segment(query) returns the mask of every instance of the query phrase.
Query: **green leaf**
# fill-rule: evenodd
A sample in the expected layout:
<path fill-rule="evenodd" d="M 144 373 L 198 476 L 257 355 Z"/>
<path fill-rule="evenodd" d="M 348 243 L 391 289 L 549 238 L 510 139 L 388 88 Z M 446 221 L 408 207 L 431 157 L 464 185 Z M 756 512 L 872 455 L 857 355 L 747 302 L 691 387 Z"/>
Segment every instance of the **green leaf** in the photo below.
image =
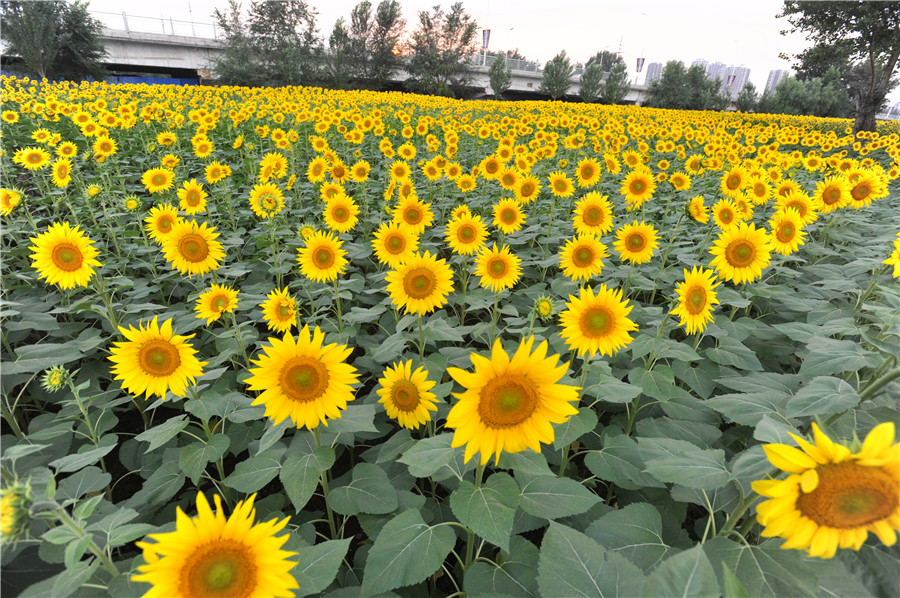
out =
<path fill-rule="evenodd" d="M 803 596 L 814 597 L 819 596 L 815 574 L 804 554 L 799 551 L 781 550 L 775 547 L 780 541 L 767 543 L 760 546 L 749 546 L 722 538 L 713 538 L 701 546 L 716 571 L 725 566 L 731 570 L 751 596 L 762 598 L 779 598 L 785 596 Z"/>
<path fill-rule="evenodd" d="M 16 460 L 18 459 L 40 451 L 51 446 L 48 444 L 25 444 L 23 443 L 4 448 L 2 455 L 0 455 L 0 460 Z"/>
<path fill-rule="evenodd" d="M 585 464 L 594 475 L 601 479 L 609 481 L 625 489 L 636 490 L 653 487 L 662 488 L 666 485 L 644 472 L 645 464 L 638 453 L 636 441 L 628 436 L 620 432 L 614 435 L 603 434 L 603 448 L 597 451 L 592 451 L 585 456 Z"/>
<path fill-rule="evenodd" d="M 705 351 L 706 356 L 714 362 L 721 365 L 731 366 L 741 370 L 750 371 L 761 371 L 764 369 L 757 358 L 754 352 L 739 341 L 729 336 L 725 336 L 718 339 L 718 347 L 710 348 Z"/>
<path fill-rule="evenodd" d="M 532 515 L 549 519 L 555 519 L 584 513 L 600 501 L 599 497 L 573 479 L 548 476 L 540 476 L 521 483 L 521 499 L 520 506 L 526 512 Z"/>
<path fill-rule="evenodd" d="M 779 414 L 784 411 L 789 399 L 789 394 L 780 394 L 772 391 L 768 392 L 724 394 L 706 399 L 704 404 L 720 413 L 729 421 L 739 424 L 753 426 L 757 424 L 763 416 L 771 414 Z"/>
<path fill-rule="evenodd" d="M 872 353 L 863 349 L 860 344 L 850 340 L 837 340 L 828 338 L 814 337 L 806 344 L 809 352 L 801 365 L 799 375 L 812 376 L 828 376 L 838 373 L 849 371 L 855 371 L 867 367 L 872 367 L 876 363 Z"/>
<path fill-rule="evenodd" d="M 381 364 L 392 361 L 400 357 L 406 345 L 407 340 L 407 336 L 401 332 L 397 332 L 382 341 L 371 355 L 371 358 L 378 363 Z"/>
<path fill-rule="evenodd" d="M 80 561 L 56 575 L 32 585 L 19 594 L 20 598 L 45 598 L 49 596 L 56 598 L 66 598 L 75 592 L 92 577 L 101 564 L 98 558 L 91 561 Z"/>
<path fill-rule="evenodd" d="M 76 472 L 70 476 L 60 481 L 55 498 L 60 502 L 69 499 L 77 499 L 89 493 L 96 492 L 104 488 L 110 483 L 112 476 L 108 473 L 104 473 L 100 468 L 93 466 L 89 466 Z"/>
<path fill-rule="evenodd" d="M 275 449 L 240 462 L 236 466 L 233 472 L 223 480 L 224 484 L 229 487 L 248 494 L 257 492 L 278 475 L 281 469 L 281 458 L 286 449 Z"/>
<path fill-rule="evenodd" d="M 112 547 L 122 546 L 139 538 L 141 538 L 157 529 L 156 526 L 149 524 L 127 524 L 114 528 L 108 536 L 107 546 Z"/>
<path fill-rule="evenodd" d="M 538 584 L 541 596 L 547 598 L 566 598 L 579 597 L 592 598 L 608 596 L 640 596 L 645 579 L 642 571 L 622 556 L 607 550 L 582 533 L 552 521 L 542 541 L 538 572 Z"/>
<path fill-rule="evenodd" d="M 25 374 L 38 373 L 53 366 L 67 363 L 80 359 L 83 355 L 74 341 L 63 343 L 44 343 L 19 347 L 15 349 L 16 358 L 14 361 L 4 360 L 4 376 L 10 376 L 16 374 Z"/>
<path fill-rule="evenodd" d="M 817 415 L 828 415 L 849 410 L 859 404 L 860 398 L 855 389 L 842 379 L 826 376 L 820 376 L 815 378 L 801 388 L 787 403 L 786 412 L 787 417 L 799 417 Z"/>
<path fill-rule="evenodd" d="M 731 598 L 750 598 L 750 597 L 746 590 L 734 574 L 726 565 L 722 564 L 722 577 L 723 581 L 722 585 L 724 589 L 724 596 Z"/>
<path fill-rule="evenodd" d="M 359 513 L 385 514 L 394 511 L 398 505 L 397 494 L 384 469 L 377 465 L 369 463 L 359 463 L 352 469 L 352 478 L 349 484 L 333 487 L 330 492 L 328 498 L 329 504 L 333 510 L 343 515 L 355 515 Z"/>
<path fill-rule="evenodd" d="M 192 481 L 192 483 L 197 484 L 208 463 L 222 458 L 230 445 L 230 438 L 223 434 L 216 434 L 207 443 L 195 442 L 181 449 L 179 455 L 179 467 Z"/>
<path fill-rule="evenodd" d="M 496 563 L 475 562 L 465 571 L 464 587 L 468 596 L 475 598 L 482 596 L 503 596 L 534 597 L 538 596 L 537 576 L 540 551 L 527 540 L 519 536 L 512 536 L 509 551 L 504 551 Z"/>
<path fill-rule="evenodd" d="M 145 452 L 150 452 L 160 447 L 173 438 L 188 425 L 190 421 L 185 414 L 178 417 L 173 417 L 161 424 L 153 427 L 134 437 L 140 441 L 150 443 Z"/>
<path fill-rule="evenodd" d="M 639 385 L 643 393 L 647 396 L 663 401 L 670 399 L 673 395 L 675 386 L 674 379 L 674 374 L 671 368 L 665 365 L 659 365 L 655 369 L 648 371 L 641 367 L 632 369 L 629 373 L 629 381 L 634 384 Z"/>
<path fill-rule="evenodd" d="M 144 508 L 162 503 L 168 500 L 176 494 L 184 484 L 184 476 L 177 460 L 164 460 L 160 466 L 154 470 L 150 476 L 144 483 L 142 489 L 120 505 L 127 507 L 133 507 Z"/>
<path fill-rule="evenodd" d="M 418 478 L 429 477 L 451 461 L 454 455 L 459 449 L 451 448 L 453 434 L 445 433 L 418 441 L 408 450 L 404 452 L 398 461 L 408 465 L 410 474 Z"/>
<path fill-rule="evenodd" d="M 331 446 L 322 446 L 317 448 L 311 453 L 300 453 L 291 451 L 283 464 L 279 475 L 288 497 L 298 512 L 304 508 L 318 486 L 320 475 L 331 467 L 335 460 L 335 454 Z"/>
<path fill-rule="evenodd" d="M 707 596 L 714 598 L 720 597 L 720 590 L 714 569 L 702 547 L 698 545 L 669 558 L 650 574 L 643 588 L 643 595 L 650 596 Z"/>
<path fill-rule="evenodd" d="M 57 470 L 57 473 L 67 473 L 74 472 L 97 462 L 102 458 L 114 450 L 117 446 L 117 436 L 110 434 L 100 438 L 99 445 L 97 448 L 89 448 L 91 445 L 86 445 L 82 448 L 86 450 L 51 461 L 49 465 Z"/>
<path fill-rule="evenodd" d="M 333 419 L 328 421 L 327 432 L 337 434 L 346 433 L 350 434 L 360 432 L 377 432 L 374 422 L 376 408 L 372 403 L 367 405 L 349 405 L 346 409 L 342 411 L 340 419 Z"/>
<path fill-rule="evenodd" d="M 683 382 L 700 397 L 705 399 L 711 395 L 715 388 L 715 380 L 719 375 L 719 366 L 709 361 L 702 361 L 695 366 L 682 362 L 675 361 L 672 366 L 675 377 Z"/>
<path fill-rule="evenodd" d="M 730 481 L 731 475 L 725 465 L 725 452 L 720 449 L 702 449 L 686 441 L 666 438 L 639 438 L 639 451 L 646 464 L 645 471 L 662 482 L 679 484 L 691 488 L 713 490 L 722 487 Z"/>
<path fill-rule="evenodd" d="M 687 440 L 693 444 L 705 448 L 711 447 L 723 434 L 717 426 L 688 420 L 678 420 L 665 417 L 641 419 L 637 424 L 638 436 L 643 437 L 655 437 Z"/>
<path fill-rule="evenodd" d="M 595 429 L 598 422 L 598 418 L 596 413 L 592 408 L 584 406 L 580 408 L 577 414 L 573 415 L 564 423 L 553 425 L 556 438 L 553 445 L 555 449 L 560 450 L 564 447 L 568 446 L 585 434 Z"/>
<path fill-rule="evenodd" d="M 596 520 L 585 530 L 585 534 L 607 549 L 621 555 L 645 571 L 650 571 L 670 554 L 671 549 L 662 539 L 662 521 L 659 511 L 652 505 L 645 503 L 635 503 L 609 513 Z"/>
<path fill-rule="evenodd" d="M 397 588 L 422 582 L 440 568 L 456 542 L 456 533 L 448 526 L 430 526 L 426 524 L 418 510 L 410 509 L 389 520 L 378 535 L 367 557 L 360 596 L 371 596 Z"/>
<path fill-rule="evenodd" d="M 506 473 L 498 472 L 491 475 L 480 489 L 468 481 L 462 481 L 459 487 L 450 496 L 450 507 L 457 519 L 479 536 L 504 550 L 508 551 L 516 509 L 520 501 L 519 488 L 514 479 Z"/>
<path fill-rule="evenodd" d="M 612 403 L 628 403 L 636 397 L 641 394 L 642 390 L 637 386 L 621 381 L 609 375 L 603 375 L 600 383 L 585 389 L 585 393 L 604 401 Z"/>
<path fill-rule="evenodd" d="M 326 541 L 311 547 L 302 547 L 297 550 L 298 554 L 296 569 L 304 575 L 305 584 L 301 586 L 295 595 L 299 597 L 319 593 L 329 586 L 334 579 L 350 545 L 350 539 Z"/>

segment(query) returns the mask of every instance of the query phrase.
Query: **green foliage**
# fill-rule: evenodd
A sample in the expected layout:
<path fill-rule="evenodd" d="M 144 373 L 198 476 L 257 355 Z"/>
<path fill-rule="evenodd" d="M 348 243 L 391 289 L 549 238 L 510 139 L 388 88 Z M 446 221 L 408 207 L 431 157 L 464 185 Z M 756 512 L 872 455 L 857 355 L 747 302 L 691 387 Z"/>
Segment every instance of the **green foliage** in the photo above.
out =
<path fill-rule="evenodd" d="M 849 99 L 837 69 L 832 67 L 826 72 L 826 76 L 803 80 L 788 76 L 781 79 L 772 94 L 762 96 L 756 109 L 761 112 L 808 115 L 826 117 L 847 117 L 850 113 Z"/>
<path fill-rule="evenodd" d="M 477 24 L 465 10 L 461 2 L 455 2 L 447 13 L 439 6 L 435 6 L 431 12 L 419 11 L 419 26 L 412 36 L 410 44 L 411 54 L 406 69 L 410 76 L 406 84 L 411 91 L 424 94 L 457 97 L 463 94 L 470 79 L 468 61 L 475 49 Z"/>
<path fill-rule="evenodd" d="M 719 79 L 711 80 L 707 78 L 703 67 L 699 65 L 693 65 L 687 70 L 680 61 L 670 61 L 665 65 L 661 77 L 651 83 L 647 90 L 648 100 L 645 105 L 660 108 L 691 110 L 724 110 L 730 102 L 730 97 L 727 90 Z"/>
<path fill-rule="evenodd" d="M 510 67 L 506 63 L 505 55 L 499 54 L 492 63 L 488 71 L 488 76 L 490 81 L 490 85 L 496 98 L 500 99 L 503 93 L 510 87 L 512 79 L 512 75 Z"/>
<path fill-rule="evenodd" d="M 565 49 L 546 63 L 544 67 L 539 91 L 548 95 L 554 100 L 558 99 L 566 94 L 571 86 L 570 80 L 574 73 L 574 68 L 566 54 Z"/>
<path fill-rule="evenodd" d="M 330 38 L 326 64 L 328 85 L 335 88 L 360 87 L 375 90 L 383 89 L 395 71 L 402 68 L 402 58 L 395 52 L 406 22 L 401 15 L 401 8 L 398 0 L 382 0 L 374 10 L 371 2 L 365 0 L 355 6 L 351 12 L 349 24 L 342 18 L 336 22 Z"/>
<path fill-rule="evenodd" d="M 627 69 L 623 60 L 613 65 L 612 69 L 608 73 L 600 89 L 600 97 L 604 104 L 613 105 L 620 103 L 626 96 L 629 92 L 631 88 L 628 78 Z"/>
<path fill-rule="evenodd" d="M 579 85 L 579 94 L 584 102 L 594 102 L 600 96 L 601 84 L 604 73 L 600 65 L 592 63 L 586 66 L 580 78 Z"/>
<path fill-rule="evenodd" d="M 748 81 L 741 90 L 735 100 L 736 110 L 744 112 L 752 112 L 756 109 L 758 101 L 758 95 L 754 84 Z"/>

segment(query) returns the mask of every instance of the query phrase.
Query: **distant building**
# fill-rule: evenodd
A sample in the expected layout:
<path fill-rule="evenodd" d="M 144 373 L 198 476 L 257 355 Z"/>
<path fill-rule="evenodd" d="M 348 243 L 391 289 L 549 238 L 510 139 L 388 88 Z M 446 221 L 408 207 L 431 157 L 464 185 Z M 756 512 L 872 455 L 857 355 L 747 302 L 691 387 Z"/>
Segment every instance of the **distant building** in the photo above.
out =
<path fill-rule="evenodd" d="M 647 67 L 647 72 L 645 81 L 645 85 L 649 85 L 651 82 L 660 78 L 662 72 L 663 66 L 661 63 L 653 62 L 655 63 L 650 63 Z"/>
<path fill-rule="evenodd" d="M 718 78 L 722 83 L 733 99 L 737 95 L 749 79 L 750 70 L 745 67 L 732 66 L 726 65 L 721 62 L 712 62 L 702 59 L 696 59 L 691 66 L 699 66 L 703 68 L 708 79 L 712 81 Z"/>
<path fill-rule="evenodd" d="M 773 93 L 775 89 L 778 84 L 784 77 L 788 75 L 788 71 L 783 69 L 776 70 L 770 70 L 766 84 L 763 92 Z"/>

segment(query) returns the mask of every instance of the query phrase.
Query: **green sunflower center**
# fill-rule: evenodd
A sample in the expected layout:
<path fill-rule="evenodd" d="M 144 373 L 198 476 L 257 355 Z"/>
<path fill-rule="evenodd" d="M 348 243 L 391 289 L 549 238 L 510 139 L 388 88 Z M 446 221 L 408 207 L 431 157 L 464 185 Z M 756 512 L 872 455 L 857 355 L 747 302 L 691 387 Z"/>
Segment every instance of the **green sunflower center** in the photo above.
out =
<path fill-rule="evenodd" d="M 615 322 L 614 316 L 608 308 L 604 306 L 594 306 L 584 311 L 579 320 L 580 328 L 583 335 L 590 338 L 606 337 L 613 330 Z"/>
<path fill-rule="evenodd" d="M 634 233 L 629 235 L 627 239 L 627 247 L 630 251 L 635 252 L 639 252 L 643 250 L 646 246 L 647 242 L 643 234 L 638 233 Z"/>
<path fill-rule="evenodd" d="M 179 588 L 180 594 L 206 598 L 236 598 L 251 595 L 257 585 L 257 568 L 249 548 L 241 543 L 225 540 L 218 540 L 197 548 L 189 557 L 182 570 Z"/>
<path fill-rule="evenodd" d="M 501 259 L 492 259 L 488 265 L 488 271 L 493 278 L 502 278 L 506 276 L 509 270 L 509 267 L 505 260 Z"/>
<path fill-rule="evenodd" d="M 430 270 L 426 268 L 415 268 L 405 275 L 403 280 L 403 284 L 406 294 L 415 299 L 423 299 L 430 296 L 435 290 L 437 282 L 434 273 Z"/>
<path fill-rule="evenodd" d="M 204 261 L 209 256 L 209 248 L 205 239 L 199 235 L 191 233 L 184 236 L 178 243 L 178 247 L 181 257 L 187 261 L 196 263 Z"/>
<path fill-rule="evenodd" d="M 685 295 L 685 306 L 688 312 L 692 315 L 696 315 L 702 312 L 705 307 L 707 302 L 706 297 L 706 290 L 700 286 L 694 286 L 689 289 Z"/>
<path fill-rule="evenodd" d="M 589 226 L 596 226 L 600 224 L 603 220 L 604 215 L 602 210 L 593 206 L 585 210 L 583 217 L 584 222 Z"/>
<path fill-rule="evenodd" d="M 317 248 L 313 253 L 313 261 L 316 267 L 323 269 L 331 268 L 334 264 L 335 260 L 335 254 L 330 248 L 326 247 Z"/>
<path fill-rule="evenodd" d="M 395 255 L 401 253 L 405 250 L 406 243 L 403 237 L 399 235 L 391 235 L 387 240 L 385 244 L 386 249 L 391 253 Z"/>
<path fill-rule="evenodd" d="M 594 252 L 588 246 L 583 246 L 576 248 L 572 255 L 572 261 L 577 267 L 582 268 L 592 265 L 594 261 Z"/>
<path fill-rule="evenodd" d="M 536 389 L 530 379 L 524 375 L 517 375 L 505 374 L 491 380 L 481 389 L 478 411 L 484 424 L 490 428 L 499 429 L 515 426 L 529 418 L 538 406 L 538 398 Z"/>
<path fill-rule="evenodd" d="M 418 390 L 414 383 L 408 380 L 399 380 L 392 385 L 391 394 L 391 400 L 398 410 L 406 412 L 414 411 L 420 402 L 420 398 Z"/>
<path fill-rule="evenodd" d="M 729 244 L 725 252 L 726 259 L 732 267 L 748 267 L 754 260 L 756 251 L 754 246 L 746 240 L 739 239 Z"/>

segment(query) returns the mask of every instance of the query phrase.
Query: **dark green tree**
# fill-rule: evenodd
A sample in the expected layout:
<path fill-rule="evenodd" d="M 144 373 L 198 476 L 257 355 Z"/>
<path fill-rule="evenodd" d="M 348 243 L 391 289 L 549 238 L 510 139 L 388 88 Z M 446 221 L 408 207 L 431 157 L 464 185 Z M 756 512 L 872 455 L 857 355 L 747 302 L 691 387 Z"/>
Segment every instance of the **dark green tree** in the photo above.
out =
<path fill-rule="evenodd" d="M 619 63 L 624 64 L 624 59 L 618 54 L 607 50 L 603 50 L 596 53 L 588 59 L 585 66 L 589 66 L 592 64 L 598 64 L 603 72 L 610 72 L 615 65 Z"/>
<path fill-rule="evenodd" d="M 475 50 L 477 24 L 469 14 L 465 11 L 461 2 L 453 3 L 448 13 L 444 12 L 440 6 L 435 6 L 431 12 L 419 11 L 419 26 L 412 36 L 410 45 L 411 53 L 406 69 L 410 76 L 405 85 L 412 91 L 419 93 L 456 97 L 464 93 L 471 77 L 468 62 Z"/>
<path fill-rule="evenodd" d="M 493 61 L 488 71 L 488 75 L 491 88 L 496 98 L 500 99 L 503 93 L 510 87 L 512 80 L 512 75 L 511 70 L 506 63 L 505 54 L 501 53 Z"/>
<path fill-rule="evenodd" d="M 329 49 L 326 62 L 326 81 L 329 87 L 340 89 L 347 89 L 351 84 L 351 79 L 358 74 L 360 58 L 342 17 L 336 21 L 331 35 L 329 39 Z"/>
<path fill-rule="evenodd" d="M 542 81 L 538 91 L 549 95 L 551 99 L 555 100 L 565 95 L 571 86 L 570 80 L 574 73 L 574 68 L 571 64 L 564 50 L 563 50 L 546 63 L 543 70 Z"/>
<path fill-rule="evenodd" d="M 595 63 L 591 63 L 586 67 L 581 76 L 580 80 L 579 95 L 583 101 L 588 103 L 596 101 L 600 96 L 602 79 L 604 74 L 600 65 Z"/>
<path fill-rule="evenodd" d="M 102 25 L 88 13 L 86 4 L 79 2 L 69 4 L 60 0 L 42 2 L 23 2 L 3 1 L 0 10 L 3 22 L 2 39 L 6 44 L 5 53 L 19 56 L 30 73 L 40 78 L 58 78 L 76 80 L 92 77 L 99 79 L 105 75 L 105 69 L 101 61 L 107 53 L 100 39 Z"/>
<path fill-rule="evenodd" d="M 743 112 L 753 112 L 757 108 L 758 96 L 754 83 L 748 81 L 739 93 L 735 101 L 736 109 Z"/>
<path fill-rule="evenodd" d="M 827 117 L 847 117 L 851 110 L 846 92 L 841 81 L 839 71 L 833 66 L 824 76 L 803 80 L 792 77 L 785 77 L 779 83 L 772 94 L 766 95 L 760 100 L 758 110 L 773 113 Z"/>
<path fill-rule="evenodd" d="M 682 61 L 669 61 L 665 65 L 659 78 L 650 83 L 647 89 L 648 100 L 644 104 L 649 107 L 662 108 L 685 109 L 690 103 L 690 94 L 687 84 L 687 72 Z"/>
<path fill-rule="evenodd" d="M 600 97 L 603 103 L 612 105 L 617 104 L 624 99 L 631 89 L 631 86 L 628 80 L 627 68 L 624 61 L 620 60 L 613 65 L 600 89 Z"/>
<path fill-rule="evenodd" d="M 363 87 L 375 90 L 383 89 L 395 71 L 402 68 L 402 59 L 398 51 L 398 45 L 406 23 L 402 16 L 401 8 L 398 0 L 382 0 L 374 10 L 371 2 L 365 0 L 355 6 L 351 13 L 346 52 L 349 56 L 352 75 Z"/>
<path fill-rule="evenodd" d="M 229 0 L 228 8 L 223 11 L 216 9 L 213 15 L 222 34 L 221 52 L 212 60 L 212 70 L 218 82 L 227 85 L 261 86 L 267 83 L 263 66 L 265 59 L 262 50 L 255 44 L 241 10 L 241 6 L 237 0 Z"/>
<path fill-rule="evenodd" d="M 863 77 L 858 88 L 854 90 L 856 106 L 856 119 L 853 132 L 875 131 L 875 115 L 887 96 L 900 56 L 900 3 L 891 2 L 786 0 L 782 11 L 777 17 L 786 18 L 792 28 L 782 33 L 801 32 L 820 49 L 815 51 L 821 55 L 845 52 L 850 60 L 861 64 Z"/>

